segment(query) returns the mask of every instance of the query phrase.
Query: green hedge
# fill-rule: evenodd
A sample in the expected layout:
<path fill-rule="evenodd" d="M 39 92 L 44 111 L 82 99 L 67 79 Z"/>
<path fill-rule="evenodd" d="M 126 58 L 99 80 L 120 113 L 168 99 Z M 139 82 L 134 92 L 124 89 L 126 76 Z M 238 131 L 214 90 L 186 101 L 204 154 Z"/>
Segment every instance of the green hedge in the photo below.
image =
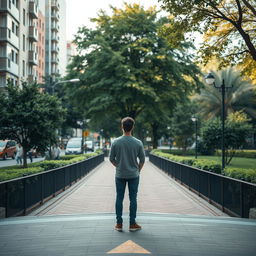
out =
<path fill-rule="evenodd" d="M 171 160 L 177 162 L 191 166 L 202 169 L 208 171 L 220 174 L 221 172 L 221 165 L 219 164 L 215 161 L 214 160 L 198 159 L 186 157 L 164 153 L 159 150 L 154 150 L 150 153 L 156 154 L 155 155 L 163 157 Z"/>
<path fill-rule="evenodd" d="M 195 150 L 190 149 L 185 151 L 184 150 L 176 149 L 161 149 L 160 151 L 164 153 L 172 154 L 175 155 L 179 155 L 194 156 L 195 154 Z"/>
<path fill-rule="evenodd" d="M 3 167 L 0 170 L 0 181 L 4 181 L 12 179 L 26 175 L 28 175 L 57 168 L 67 165 L 82 161 L 97 155 L 101 153 L 101 152 L 85 154 L 77 155 L 73 155 L 61 156 L 61 160 L 47 160 L 34 163 L 28 164 L 28 168 L 23 168 L 19 165 L 15 166 Z"/>
<path fill-rule="evenodd" d="M 234 156 L 235 157 L 253 158 L 256 158 L 256 150 L 236 150 L 236 152 Z M 214 153 L 217 155 L 221 155 L 221 150 L 218 150 Z"/>
<path fill-rule="evenodd" d="M 249 182 L 256 183 L 256 169 L 252 169 L 234 168 L 229 167 L 224 169 L 224 175 L 237 179 L 240 179 Z"/>
<path fill-rule="evenodd" d="M 193 158 L 185 157 L 163 153 L 159 150 L 154 150 L 150 153 L 156 154 L 155 155 L 169 159 L 173 161 L 185 164 L 216 173 L 221 174 L 221 165 L 216 162 L 216 161 L 204 159 L 197 159 Z M 256 169 L 248 169 L 240 168 L 226 167 L 223 174 L 226 176 L 242 180 L 249 182 L 256 183 Z"/>
<path fill-rule="evenodd" d="M 26 176 L 24 175 L 29 175 L 37 173 L 44 171 L 45 170 L 41 167 L 33 167 L 24 169 L 19 166 L 19 168 L 15 168 L 11 169 L 11 168 L 3 170 L 0 171 L 0 181 L 4 181 L 16 178 Z"/>

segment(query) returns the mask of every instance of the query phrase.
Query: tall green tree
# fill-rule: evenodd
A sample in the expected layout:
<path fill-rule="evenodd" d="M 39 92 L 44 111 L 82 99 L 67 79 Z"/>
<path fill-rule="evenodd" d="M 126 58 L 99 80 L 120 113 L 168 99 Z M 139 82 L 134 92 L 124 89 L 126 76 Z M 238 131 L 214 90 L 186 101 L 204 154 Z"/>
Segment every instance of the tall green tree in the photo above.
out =
<path fill-rule="evenodd" d="M 251 84 L 250 81 L 244 80 L 240 73 L 231 68 L 228 69 L 219 71 L 220 72 L 212 72 L 215 77 L 215 82 L 216 86 L 220 86 L 224 81 L 225 85 L 229 87 L 233 86 L 232 88 L 228 88 L 225 95 L 225 113 L 229 114 L 242 110 L 251 118 L 256 119 L 256 89 L 255 85 Z M 193 98 L 200 106 L 200 114 L 202 114 L 204 118 L 209 119 L 221 116 L 222 96 L 220 90 L 212 85 L 207 85 L 207 83 L 203 89 L 202 87 L 200 94 L 195 95 Z"/>
<path fill-rule="evenodd" d="M 49 94 L 40 93 L 39 88 L 36 84 L 31 84 L 23 83 L 22 88 L 9 84 L 5 91 L 0 91 L 0 139 L 11 139 L 22 145 L 23 149 L 23 166 L 27 168 L 27 152 L 32 148 L 36 148 L 42 151 L 57 140 L 56 134 L 56 130 L 61 127 L 65 114 L 65 110 L 61 107 L 61 103 L 56 97 L 48 95 Z"/>
<path fill-rule="evenodd" d="M 171 119 L 171 129 L 174 139 L 176 143 L 177 147 L 181 148 L 185 151 L 186 151 L 188 147 L 192 145 L 194 141 L 193 136 L 195 133 L 195 125 L 192 120 L 191 118 L 195 115 L 196 111 L 196 106 L 188 100 L 185 101 L 177 105 L 174 111 L 173 117 Z"/>
<path fill-rule="evenodd" d="M 246 144 L 246 139 L 251 132 L 252 126 L 248 122 L 247 116 L 241 112 L 236 112 L 229 115 L 225 123 L 225 130 L 224 134 L 225 142 L 225 154 L 226 158 L 225 160 L 226 164 L 230 163 L 235 154 L 237 149 L 243 148 Z M 222 135 L 221 122 L 220 118 L 215 118 L 205 123 L 205 124 L 201 130 L 202 138 L 202 143 L 206 149 L 211 149 L 215 150 L 221 148 L 221 141 Z"/>
<path fill-rule="evenodd" d="M 137 117 L 144 111 L 150 112 L 158 108 L 157 113 L 161 116 L 167 107 L 173 106 L 185 95 L 190 93 L 200 85 L 198 77 L 199 71 L 197 67 L 193 64 L 193 60 L 189 50 L 190 45 L 186 43 L 182 44 L 179 48 L 171 48 L 165 38 L 159 34 L 160 28 L 170 21 L 166 18 L 157 19 L 157 12 L 153 7 L 146 10 L 138 4 L 130 5 L 126 3 L 124 8 L 120 9 L 112 7 L 112 15 L 108 15 L 103 11 L 100 12 L 98 17 L 92 20 L 96 23 L 96 29 L 89 29 L 85 27 L 80 28 L 76 36 L 75 43 L 78 45 L 79 55 L 74 57 L 72 62 L 69 67 L 69 72 L 68 79 L 78 77 L 82 81 L 78 87 L 73 86 L 68 92 L 81 108 L 88 107 L 88 115 L 92 118 L 103 116 L 105 112 L 114 113 L 121 118 L 125 116 Z"/>
<path fill-rule="evenodd" d="M 159 0 L 163 3 L 163 7 L 170 12 L 170 14 L 174 16 L 174 22 L 165 28 L 166 35 L 169 35 L 169 41 L 176 45 L 178 40 L 184 40 L 184 35 L 189 32 L 199 31 L 205 34 L 205 41 L 200 50 L 202 56 L 205 62 L 209 61 L 213 56 L 217 57 L 222 65 L 238 64 L 239 63 L 243 64 L 245 70 L 250 69 L 251 74 L 255 73 L 256 67 L 256 32 L 255 28 L 256 24 L 256 2 L 248 0 L 232 0 L 228 1 L 222 0 L 183 0 L 179 1 L 173 0 Z M 180 37 L 173 37 L 176 33 Z"/>

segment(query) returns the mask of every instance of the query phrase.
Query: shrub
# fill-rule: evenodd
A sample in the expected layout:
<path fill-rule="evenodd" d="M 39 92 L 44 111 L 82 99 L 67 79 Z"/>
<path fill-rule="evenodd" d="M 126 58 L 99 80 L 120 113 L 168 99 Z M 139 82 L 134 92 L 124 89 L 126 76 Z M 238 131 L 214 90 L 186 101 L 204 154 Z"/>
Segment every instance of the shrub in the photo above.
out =
<path fill-rule="evenodd" d="M 192 165 L 195 167 L 208 171 L 216 173 L 221 174 L 221 165 L 219 164 L 215 161 L 211 160 L 199 159 L 195 159 Z"/>
<path fill-rule="evenodd" d="M 29 175 L 37 173 L 44 171 L 45 170 L 41 167 L 23 168 L 22 169 L 19 165 L 18 167 L 20 168 L 15 168 L 11 169 L 11 168 L 6 169 L 2 169 L 0 172 L 0 181 L 4 181 L 16 178 L 26 176 L 24 175 Z M 15 167 L 17 166 L 12 166 Z"/>
<path fill-rule="evenodd" d="M 186 155 L 191 156 L 195 155 L 195 150 L 191 149 L 185 151 L 180 149 L 162 149 L 161 152 L 175 155 Z"/>
<path fill-rule="evenodd" d="M 233 168 L 227 167 L 229 168 L 225 168 L 224 173 L 226 176 L 231 177 L 236 179 L 240 179 L 249 182 L 256 183 L 256 169 L 251 169 L 237 168 Z"/>
<path fill-rule="evenodd" d="M 150 153 L 156 154 L 155 155 L 169 159 L 173 161 L 177 162 L 191 166 L 193 166 L 204 170 L 209 171 L 216 173 L 221 173 L 221 165 L 216 162 L 217 161 L 202 159 L 198 159 L 180 156 L 170 154 L 166 153 L 162 153 L 162 152 L 158 150 L 154 150 Z"/>

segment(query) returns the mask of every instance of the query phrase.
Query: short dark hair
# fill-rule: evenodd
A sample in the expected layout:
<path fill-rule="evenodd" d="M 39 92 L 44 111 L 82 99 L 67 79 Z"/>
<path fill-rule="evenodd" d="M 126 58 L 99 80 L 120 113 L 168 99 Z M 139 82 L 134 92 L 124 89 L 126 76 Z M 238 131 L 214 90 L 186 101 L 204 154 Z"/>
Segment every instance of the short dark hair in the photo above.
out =
<path fill-rule="evenodd" d="M 126 117 L 121 120 L 122 128 L 123 128 L 125 132 L 129 132 L 133 129 L 135 122 L 133 118 L 129 117 Z"/>

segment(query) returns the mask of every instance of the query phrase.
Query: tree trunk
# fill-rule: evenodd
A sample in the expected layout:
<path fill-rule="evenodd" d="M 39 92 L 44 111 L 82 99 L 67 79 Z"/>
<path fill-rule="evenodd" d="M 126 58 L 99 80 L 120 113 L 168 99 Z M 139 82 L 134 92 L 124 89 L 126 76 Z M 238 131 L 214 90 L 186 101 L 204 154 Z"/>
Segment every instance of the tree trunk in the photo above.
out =
<path fill-rule="evenodd" d="M 28 153 L 27 149 L 23 148 L 23 168 L 27 168 L 27 151 Z"/>
<path fill-rule="evenodd" d="M 248 48 L 249 52 L 252 57 L 255 62 L 256 60 L 256 49 L 251 40 L 250 36 L 245 32 L 241 26 L 241 24 L 237 24 L 237 26 L 236 26 L 238 30 L 246 44 Z"/>
<path fill-rule="evenodd" d="M 156 149 L 158 145 L 158 129 L 159 125 L 155 122 L 151 124 L 153 139 L 153 149 Z"/>

